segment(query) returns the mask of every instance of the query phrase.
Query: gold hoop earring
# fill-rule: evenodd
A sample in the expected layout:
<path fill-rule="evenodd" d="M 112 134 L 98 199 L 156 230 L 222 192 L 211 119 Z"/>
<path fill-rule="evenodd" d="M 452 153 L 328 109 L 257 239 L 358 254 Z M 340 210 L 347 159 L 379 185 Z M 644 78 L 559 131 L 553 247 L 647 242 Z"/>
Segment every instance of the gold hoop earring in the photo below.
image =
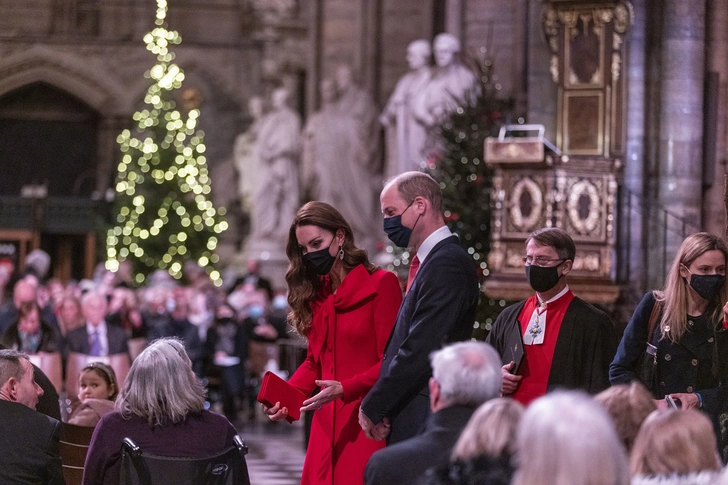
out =
<path fill-rule="evenodd" d="M 345 254 L 343 249 L 340 245 L 340 249 L 338 253 L 338 258 L 343 261 Z"/>

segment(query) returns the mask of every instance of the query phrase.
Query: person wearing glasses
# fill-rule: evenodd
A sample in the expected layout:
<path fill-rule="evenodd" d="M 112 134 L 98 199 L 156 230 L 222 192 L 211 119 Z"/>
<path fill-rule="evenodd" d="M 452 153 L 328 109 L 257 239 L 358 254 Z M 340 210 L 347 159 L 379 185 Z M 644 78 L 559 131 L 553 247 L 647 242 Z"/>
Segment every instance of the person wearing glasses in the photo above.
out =
<path fill-rule="evenodd" d="M 609 366 L 616 352 L 618 340 L 614 327 L 606 314 L 572 294 L 567 283 L 567 276 L 572 270 L 575 254 L 575 245 L 568 233 L 558 228 L 543 228 L 532 233 L 526 241 L 525 272 L 529 285 L 535 291 L 534 295 L 503 310 L 496 320 L 486 341 L 496 348 L 506 363 L 502 368 L 503 376 L 502 392 L 525 405 L 556 388 L 580 389 L 594 395 L 609 387 Z M 508 362 L 514 334 L 522 337 L 523 357 L 520 363 Z"/>

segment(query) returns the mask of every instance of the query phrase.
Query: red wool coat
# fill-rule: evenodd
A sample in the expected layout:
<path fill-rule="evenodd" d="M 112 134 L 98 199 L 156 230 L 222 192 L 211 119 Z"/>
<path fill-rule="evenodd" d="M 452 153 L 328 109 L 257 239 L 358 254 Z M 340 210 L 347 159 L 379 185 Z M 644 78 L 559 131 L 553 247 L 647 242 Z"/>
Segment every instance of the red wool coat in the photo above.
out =
<path fill-rule="evenodd" d="M 385 443 L 366 439 L 357 420 L 361 401 L 378 379 L 382 357 L 402 300 L 401 290 L 396 275 L 379 269 L 371 276 L 361 264 L 353 269 L 345 278 L 334 294 L 325 293 L 313 306 L 313 320 L 308 336 L 307 358 L 290 379 L 291 384 L 310 396 L 316 387 L 314 380 L 336 380 L 342 383 L 344 397 L 328 403 L 314 413 L 310 439 L 305 460 L 301 484 L 354 485 L 363 484 L 363 472 L 370 455 L 384 447 Z"/>

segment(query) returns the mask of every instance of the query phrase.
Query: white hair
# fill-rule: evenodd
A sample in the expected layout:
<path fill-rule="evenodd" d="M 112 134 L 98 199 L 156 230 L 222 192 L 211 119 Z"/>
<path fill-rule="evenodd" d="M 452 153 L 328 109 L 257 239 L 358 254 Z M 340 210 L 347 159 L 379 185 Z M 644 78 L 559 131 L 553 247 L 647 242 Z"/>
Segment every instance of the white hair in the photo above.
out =
<path fill-rule="evenodd" d="M 106 305 L 108 305 L 108 301 L 105 295 L 98 291 L 94 290 L 90 290 L 83 294 L 81 301 L 81 305 L 83 309 L 91 300 L 97 300 L 102 301 Z"/>
<path fill-rule="evenodd" d="M 617 435 L 614 423 L 603 408 L 586 394 L 580 391 L 558 391 L 535 400 L 527 409 L 518 430 L 517 451 L 518 469 L 512 481 L 513 485 L 530 485 L 536 483 L 544 483 L 564 485 L 628 485 L 630 481 L 628 463 L 624 448 Z"/>
<path fill-rule="evenodd" d="M 205 391 L 195 376 L 191 368 L 191 362 L 181 342 L 173 338 L 164 338 L 153 341 L 134 361 L 124 384 L 116 401 L 116 407 L 126 419 L 134 415 L 146 420 L 151 426 L 166 425 L 182 422 L 190 413 L 199 413 L 203 411 L 205 402 Z"/>
<path fill-rule="evenodd" d="M 447 33 L 442 33 L 437 35 L 434 39 L 433 45 L 436 46 L 446 47 L 450 49 L 454 52 L 460 52 L 461 48 L 460 41 L 456 37 L 451 34 Z"/>
<path fill-rule="evenodd" d="M 452 344 L 432 353 L 430 359 L 434 378 L 440 386 L 440 390 L 443 401 L 450 405 L 457 404 L 478 406 L 484 402 L 500 395 L 502 383 L 501 360 L 494 348 L 483 342 L 468 341 Z"/>

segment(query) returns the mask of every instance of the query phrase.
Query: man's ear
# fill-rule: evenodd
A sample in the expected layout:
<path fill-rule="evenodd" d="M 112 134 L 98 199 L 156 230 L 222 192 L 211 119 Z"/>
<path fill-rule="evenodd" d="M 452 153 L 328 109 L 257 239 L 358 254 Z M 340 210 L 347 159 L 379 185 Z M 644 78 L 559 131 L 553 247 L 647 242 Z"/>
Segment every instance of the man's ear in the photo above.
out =
<path fill-rule="evenodd" d="M 573 261 L 571 260 L 565 260 L 563 264 L 562 275 L 566 275 L 572 270 L 573 266 Z"/>
<path fill-rule="evenodd" d="M 428 384 L 429 390 L 430 399 L 430 403 L 431 409 L 435 407 L 436 403 L 440 400 L 440 387 L 437 381 L 434 377 L 430 377 Z"/>
<path fill-rule="evenodd" d="M 425 197 L 421 196 L 416 196 L 414 200 L 413 205 L 415 209 L 418 214 L 423 215 L 429 208 L 429 201 Z"/>
<path fill-rule="evenodd" d="M 3 393 L 7 397 L 9 401 L 17 402 L 18 388 L 19 382 L 15 377 L 10 377 L 6 383 L 0 389 Z"/>

